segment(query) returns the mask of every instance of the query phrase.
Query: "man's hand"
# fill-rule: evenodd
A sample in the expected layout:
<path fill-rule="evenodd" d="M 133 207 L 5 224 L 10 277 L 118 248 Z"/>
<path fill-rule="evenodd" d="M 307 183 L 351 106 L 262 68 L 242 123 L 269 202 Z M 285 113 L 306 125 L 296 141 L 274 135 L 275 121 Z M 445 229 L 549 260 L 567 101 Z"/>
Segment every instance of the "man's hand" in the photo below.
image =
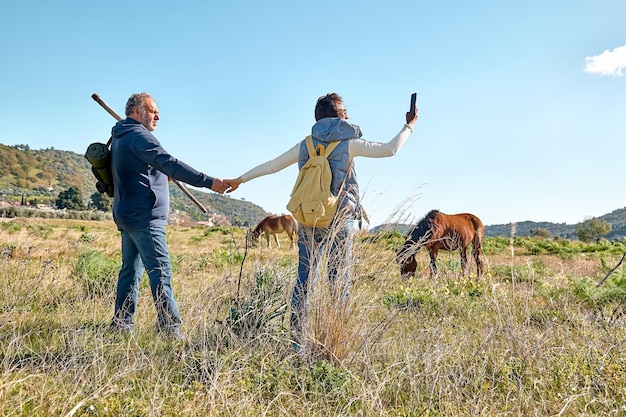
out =
<path fill-rule="evenodd" d="M 227 190 L 228 186 L 225 182 L 218 178 L 213 177 L 213 180 L 212 185 L 210 189 L 220 194 L 222 194 Z"/>
<path fill-rule="evenodd" d="M 236 190 L 242 182 L 243 182 L 241 177 L 239 177 L 235 179 L 228 179 L 224 180 L 224 184 L 225 182 L 227 186 L 228 187 L 226 193 L 230 193 Z"/>

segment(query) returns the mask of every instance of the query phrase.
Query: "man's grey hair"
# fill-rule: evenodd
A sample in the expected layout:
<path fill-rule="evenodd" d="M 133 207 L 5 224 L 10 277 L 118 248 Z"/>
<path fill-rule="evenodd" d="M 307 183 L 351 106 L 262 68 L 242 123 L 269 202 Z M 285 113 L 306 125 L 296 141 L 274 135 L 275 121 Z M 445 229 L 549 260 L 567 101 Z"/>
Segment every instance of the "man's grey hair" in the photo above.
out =
<path fill-rule="evenodd" d="M 126 104 L 125 115 L 129 117 L 135 108 L 140 108 L 143 106 L 146 99 L 152 97 L 147 93 L 143 92 L 141 93 L 135 93 L 131 95 Z"/>

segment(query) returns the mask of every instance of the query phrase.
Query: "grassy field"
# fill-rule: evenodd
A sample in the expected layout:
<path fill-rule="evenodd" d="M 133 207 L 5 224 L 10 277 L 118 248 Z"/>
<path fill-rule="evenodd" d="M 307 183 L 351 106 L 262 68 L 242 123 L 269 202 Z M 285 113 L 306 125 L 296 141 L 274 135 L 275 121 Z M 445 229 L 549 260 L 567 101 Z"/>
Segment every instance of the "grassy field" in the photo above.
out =
<path fill-rule="evenodd" d="M 135 328 L 130 336 L 108 334 L 107 329 L 112 314 L 116 276 L 120 263 L 119 235 L 112 222 L 18 218 L 0 222 L 0 416 L 520 416 L 626 416 L 626 336 L 624 312 L 626 305 L 626 266 L 618 267 L 601 286 L 596 285 L 620 260 L 626 249 L 624 242 L 585 244 L 573 241 L 523 238 L 487 238 L 485 245 L 487 273 L 478 281 L 473 270 L 468 277 L 460 276 L 458 254 L 440 253 L 438 278 L 428 278 L 426 253 L 420 252 L 417 277 L 402 281 L 393 257 L 404 239 L 397 235 L 356 235 L 352 298 L 349 312 L 331 308 L 323 278 L 312 295 L 308 341 L 300 352 L 294 352 L 288 329 L 288 304 L 296 270 L 296 253 L 283 235 L 281 249 L 246 245 L 245 230 L 196 227 L 167 227 L 174 272 L 174 287 L 188 340 L 182 343 L 161 339 L 155 331 L 156 316 L 146 278 L 142 283 Z"/>

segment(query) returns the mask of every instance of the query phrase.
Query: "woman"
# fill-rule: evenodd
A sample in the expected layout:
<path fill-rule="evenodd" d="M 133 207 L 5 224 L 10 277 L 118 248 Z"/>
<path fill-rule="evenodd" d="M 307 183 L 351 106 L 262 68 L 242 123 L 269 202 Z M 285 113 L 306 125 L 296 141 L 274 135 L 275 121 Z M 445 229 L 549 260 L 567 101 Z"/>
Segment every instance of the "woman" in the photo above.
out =
<path fill-rule="evenodd" d="M 359 205 L 359 191 L 353 159 L 358 156 L 377 158 L 393 156 L 404 144 L 411 133 L 418 118 L 418 111 L 416 105 L 406 115 L 406 123 L 397 135 L 386 143 L 363 140 L 360 127 L 348 122 L 348 116 L 342 98 L 334 92 L 318 98 L 315 110 L 316 123 L 312 127 L 313 146 L 321 144 L 325 147 L 332 142 L 340 142 L 328 157 L 333 176 L 331 190 L 334 195 L 339 197 L 338 209 L 332 222 L 327 228 L 308 227 L 299 223 L 298 234 L 298 277 L 292 293 L 291 308 L 291 328 L 297 342 L 301 343 L 301 335 L 305 322 L 310 274 L 318 274 L 320 259 L 325 249 L 328 249 L 327 261 L 329 282 L 333 299 L 344 306 L 349 298 L 350 282 L 350 266 L 352 258 L 352 244 L 351 233 L 353 220 L 358 217 Z M 259 165 L 237 178 L 223 181 L 231 188 L 227 192 L 235 191 L 241 184 L 255 178 L 277 172 L 297 162 L 300 169 L 310 157 L 304 140 L 274 159 Z"/>

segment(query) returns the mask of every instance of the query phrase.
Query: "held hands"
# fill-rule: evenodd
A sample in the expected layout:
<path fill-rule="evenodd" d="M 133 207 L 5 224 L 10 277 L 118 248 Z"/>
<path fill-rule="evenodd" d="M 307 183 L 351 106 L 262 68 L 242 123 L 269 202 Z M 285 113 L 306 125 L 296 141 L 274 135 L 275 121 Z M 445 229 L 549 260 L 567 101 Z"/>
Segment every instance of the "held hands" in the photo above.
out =
<path fill-rule="evenodd" d="M 238 187 L 243 181 L 242 181 L 241 177 L 234 179 L 229 179 L 223 180 L 214 176 L 212 185 L 210 189 L 220 194 L 229 193 L 235 191 Z"/>
<path fill-rule="evenodd" d="M 243 182 L 241 177 L 239 177 L 235 179 L 228 179 L 224 180 L 224 182 L 227 186 L 228 187 L 226 193 L 230 193 L 236 190 L 242 182 Z"/>
<path fill-rule="evenodd" d="M 228 184 L 226 184 L 223 180 L 214 177 L 213 180 L 212 185 L 210 189 L 220 194 L 223 194 L 228 188 Z"/>

